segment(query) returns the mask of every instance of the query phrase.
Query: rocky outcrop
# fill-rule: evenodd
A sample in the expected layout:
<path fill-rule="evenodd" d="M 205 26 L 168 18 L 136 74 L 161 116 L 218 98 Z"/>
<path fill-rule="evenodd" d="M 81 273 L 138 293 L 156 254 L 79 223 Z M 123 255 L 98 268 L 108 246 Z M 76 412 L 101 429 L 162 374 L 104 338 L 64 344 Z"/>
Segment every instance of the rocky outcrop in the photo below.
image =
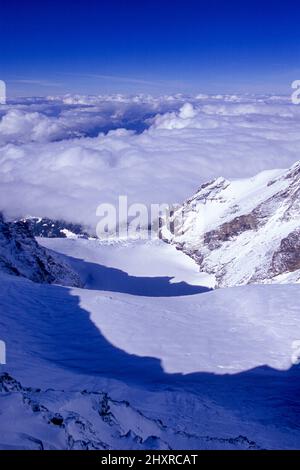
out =
<path fill-rule="evenodd" d="M 229 222 L 226 222 L 217 229 L 209 231 L 204 234 L 204 244 L 207 245 L 210 250 L 212 250 L 220 247 L 222 243 L 231 239 L 239 235 L 243 232 L 249 230 L 255 230 L 258 228 L 259 220 L 255 213 L 249 213 L 251 214 L 242 215 L 235 218 Z"/>
<path fill-rule="evenodd" d="M 27 278 L 34 282 L 43 283 L 53 283 L 63 285 L 81 287 L 81 282 L 79 276 L 65 263 L 57 256 L 51 254 L 37 243 L 27 223 L 25 222 L 13 222 L 9 223 L 4 221 L 2 216 L 0 216 L 0 271 L 10 274 Z"/>
<path fill-rule="evenodd" d="M 275 251 L 272 257 L 271 269 L 271 273 L 279 275 L 284 272 L 293 272 L 300 269 L 300 227 L 289 234 L 289 235 L 281 240 L 279 249 Z"/>
<path fill-rule="evenodd" d="M 66 238 L 70 237 L 79 238 L 87 238 L 89 237 L 88 233 L 84 230 L 82 226 L 78 224 L 69 223 L 62 220 L 55 220 L 47 218 L 30 217 L 30 218 L 23 219 L 20 221 L 26 222 L 35 237 L 56 238 Z"/>
<path fill-rule="evenodd" d="M 216 287 L 271 282 L 297 282 L 300 278 L 300 162 L 297 162 L 291 169 L 271 172 L 264 172 L 250 179 L 230 182 L 221 178 L 201 186 L 198 192 L 175 211 L 167 223 L 166 219 L 161 221 L 161 238 L 177 247 L 193 258 L 200 265 L 200 270 L 215 275 Z"/>

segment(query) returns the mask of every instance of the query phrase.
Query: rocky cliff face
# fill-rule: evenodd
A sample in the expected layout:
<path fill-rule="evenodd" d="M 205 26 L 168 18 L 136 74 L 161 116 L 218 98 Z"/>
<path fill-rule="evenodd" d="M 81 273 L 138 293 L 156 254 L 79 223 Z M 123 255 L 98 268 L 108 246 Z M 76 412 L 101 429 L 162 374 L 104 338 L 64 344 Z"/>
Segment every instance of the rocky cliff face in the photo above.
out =
<path fill-rule="evenodd" d="M 42 283 L 54 283 L 63 285 L 80 287 L 81 283 L 79 276 L 67 265 L 54 255 L 51 254 L 37 243 L 27 223 L 23 222 L 6 223 L 0 215 L 0 271 L 19 276 L 25 277 L 35 282 Z"/>
<path fill-rule="evenodd" d="M 230 181 L 220 178 L 201 186 L 198 192 L 174 212 L 169 221 L 165 219 L 161 221 L 161 237 L 196 260 L 202 271 L 215 275 L 217 287 L 239 285 L 252 283 L 291 282 L 300 281 L 300 161 L 290 169 L 263 172 L 250 179 Z"/>

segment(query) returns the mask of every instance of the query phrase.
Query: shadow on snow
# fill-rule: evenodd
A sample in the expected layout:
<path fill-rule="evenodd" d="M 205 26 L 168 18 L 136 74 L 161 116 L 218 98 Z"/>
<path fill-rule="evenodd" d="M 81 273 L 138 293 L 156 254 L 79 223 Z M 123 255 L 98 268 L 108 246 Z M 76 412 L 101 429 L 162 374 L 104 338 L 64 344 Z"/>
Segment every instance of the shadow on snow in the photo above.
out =
<path fill-rule="evenodd" d="M 171 282 L 173 278 L 165 276 L 159 277 L 153 277 L 133 276 L 119 269 L 85 261 L 80 259 L 64 256 L 66 262 L 70 265 L 79 273 L 85 288 L 93 290 L 98 290 L 122 293 L 130 294 L 138 296 L 159 297 L 171 297 L 193 295 L 208 292 L 209 288 L 197 285 L 191 285 L 185 282 Z"/>

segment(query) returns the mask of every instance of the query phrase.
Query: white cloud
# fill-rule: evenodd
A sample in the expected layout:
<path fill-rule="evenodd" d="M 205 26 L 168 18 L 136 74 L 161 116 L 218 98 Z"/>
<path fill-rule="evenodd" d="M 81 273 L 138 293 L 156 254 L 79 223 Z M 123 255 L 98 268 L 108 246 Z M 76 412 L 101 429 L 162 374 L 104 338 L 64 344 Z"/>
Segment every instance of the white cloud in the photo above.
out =
<path fill-rule="evenodd" d="M 36 112 L 27 112 L 16 109 L 11 109 L 5 114 L 0 122 L 0 139 L 2 143 L 12 142 L 23 143 L 29 141 L 47 141 L 60 138 L 65 135 L 66 132 L 63 125 L 58 121 Z"/>
<path fill-rule="evenodd" d="M 17 144 L 35 141 L 41 142 L 68 139 L 80 136 L 96 136 L 99 132 L 122 127 L 130 128 L 140 131 L 148 127 L 147 120 L 159 113 L 164 113 L 171 109 L 178 109 L 184 102 L 182 97 L 170 97 L 166 96 L 155 98 L 149 95 L 141 95 L 129 97 L 119 94 L 114 95 L 98 96 L 66 95 L 62 97 L 49 97 L 45 99 L 37 98 L 25 99 L 0 107 L 0 144 L 11 143 Z"/>
<path fill-rule="evenodd" d="M 96 207 L 103 202 L 116 203 L 118 195 L 128 195 L 130 202 L 144 202 L 148 204 L 160 202 L 181 202 L 196 191 L 201 183 L 221 175 L 228 178 L 247 177 L 265 169 L 287 167 L 300 158 L 300 108 L 279 97 L 275 99 L 232 96 L 214 97 L 200 96 L 186 99 L 181 96 L 157 98 L 147 97 L 125 97 L 116 94 L 113 98 L 65 97 L 63 101 L 56 98 L 41 104 L 36 103 L 17 105 L 12 109 L 8 109 L 0 124 L 0 195 L 1 205 L 10 216 L 39 215 L 65 219 L 96 226 Z M 119 121 L 144 120 L 149 114 L 151 126 L 141 133 L 120 129 L 93 137 L 69 138 L 85 129 L 92 130 L 102 120 L 108 127 Z M 154 112 L 161 112 L 155 118 L 151 118 Z M 60 110 L 55 117 L 56 106 Z"/>

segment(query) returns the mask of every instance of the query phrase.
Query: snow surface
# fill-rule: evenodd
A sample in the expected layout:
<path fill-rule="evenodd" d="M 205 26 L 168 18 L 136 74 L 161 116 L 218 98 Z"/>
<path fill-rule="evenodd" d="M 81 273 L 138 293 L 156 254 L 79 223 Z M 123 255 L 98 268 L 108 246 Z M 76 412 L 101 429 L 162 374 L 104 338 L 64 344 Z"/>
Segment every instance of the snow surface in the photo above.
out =
<path fill-rule="evenodd" d="M 102 243 L 96 240 L 42 239 L 47 247 L 67 256 L 72 265 L 78 267 L 86 289 L 41 285 L 1 273 L 0 307 L 1 317 L 0 337 L 7 343 L 7 363 L 0 368 L 22 383 L 23 388 L 17 385 L 0 387 L 0 447 L 52 448 L 132 448 L 298 448 L 300 440 L 299 369 L 296 365 L 300 335 L 299 306 L 299 285 L 272 285 L 250 286 L 209 291 L 201 286 L 203 276 L 197 272 L 194 263 L 172 247 L 164 246 L 159 242 L 119 244 Z M 55 417 L 64 421 L 64 425 L 52 423 Z M 23 387 L 39 387 L 41 392 Z"/>

